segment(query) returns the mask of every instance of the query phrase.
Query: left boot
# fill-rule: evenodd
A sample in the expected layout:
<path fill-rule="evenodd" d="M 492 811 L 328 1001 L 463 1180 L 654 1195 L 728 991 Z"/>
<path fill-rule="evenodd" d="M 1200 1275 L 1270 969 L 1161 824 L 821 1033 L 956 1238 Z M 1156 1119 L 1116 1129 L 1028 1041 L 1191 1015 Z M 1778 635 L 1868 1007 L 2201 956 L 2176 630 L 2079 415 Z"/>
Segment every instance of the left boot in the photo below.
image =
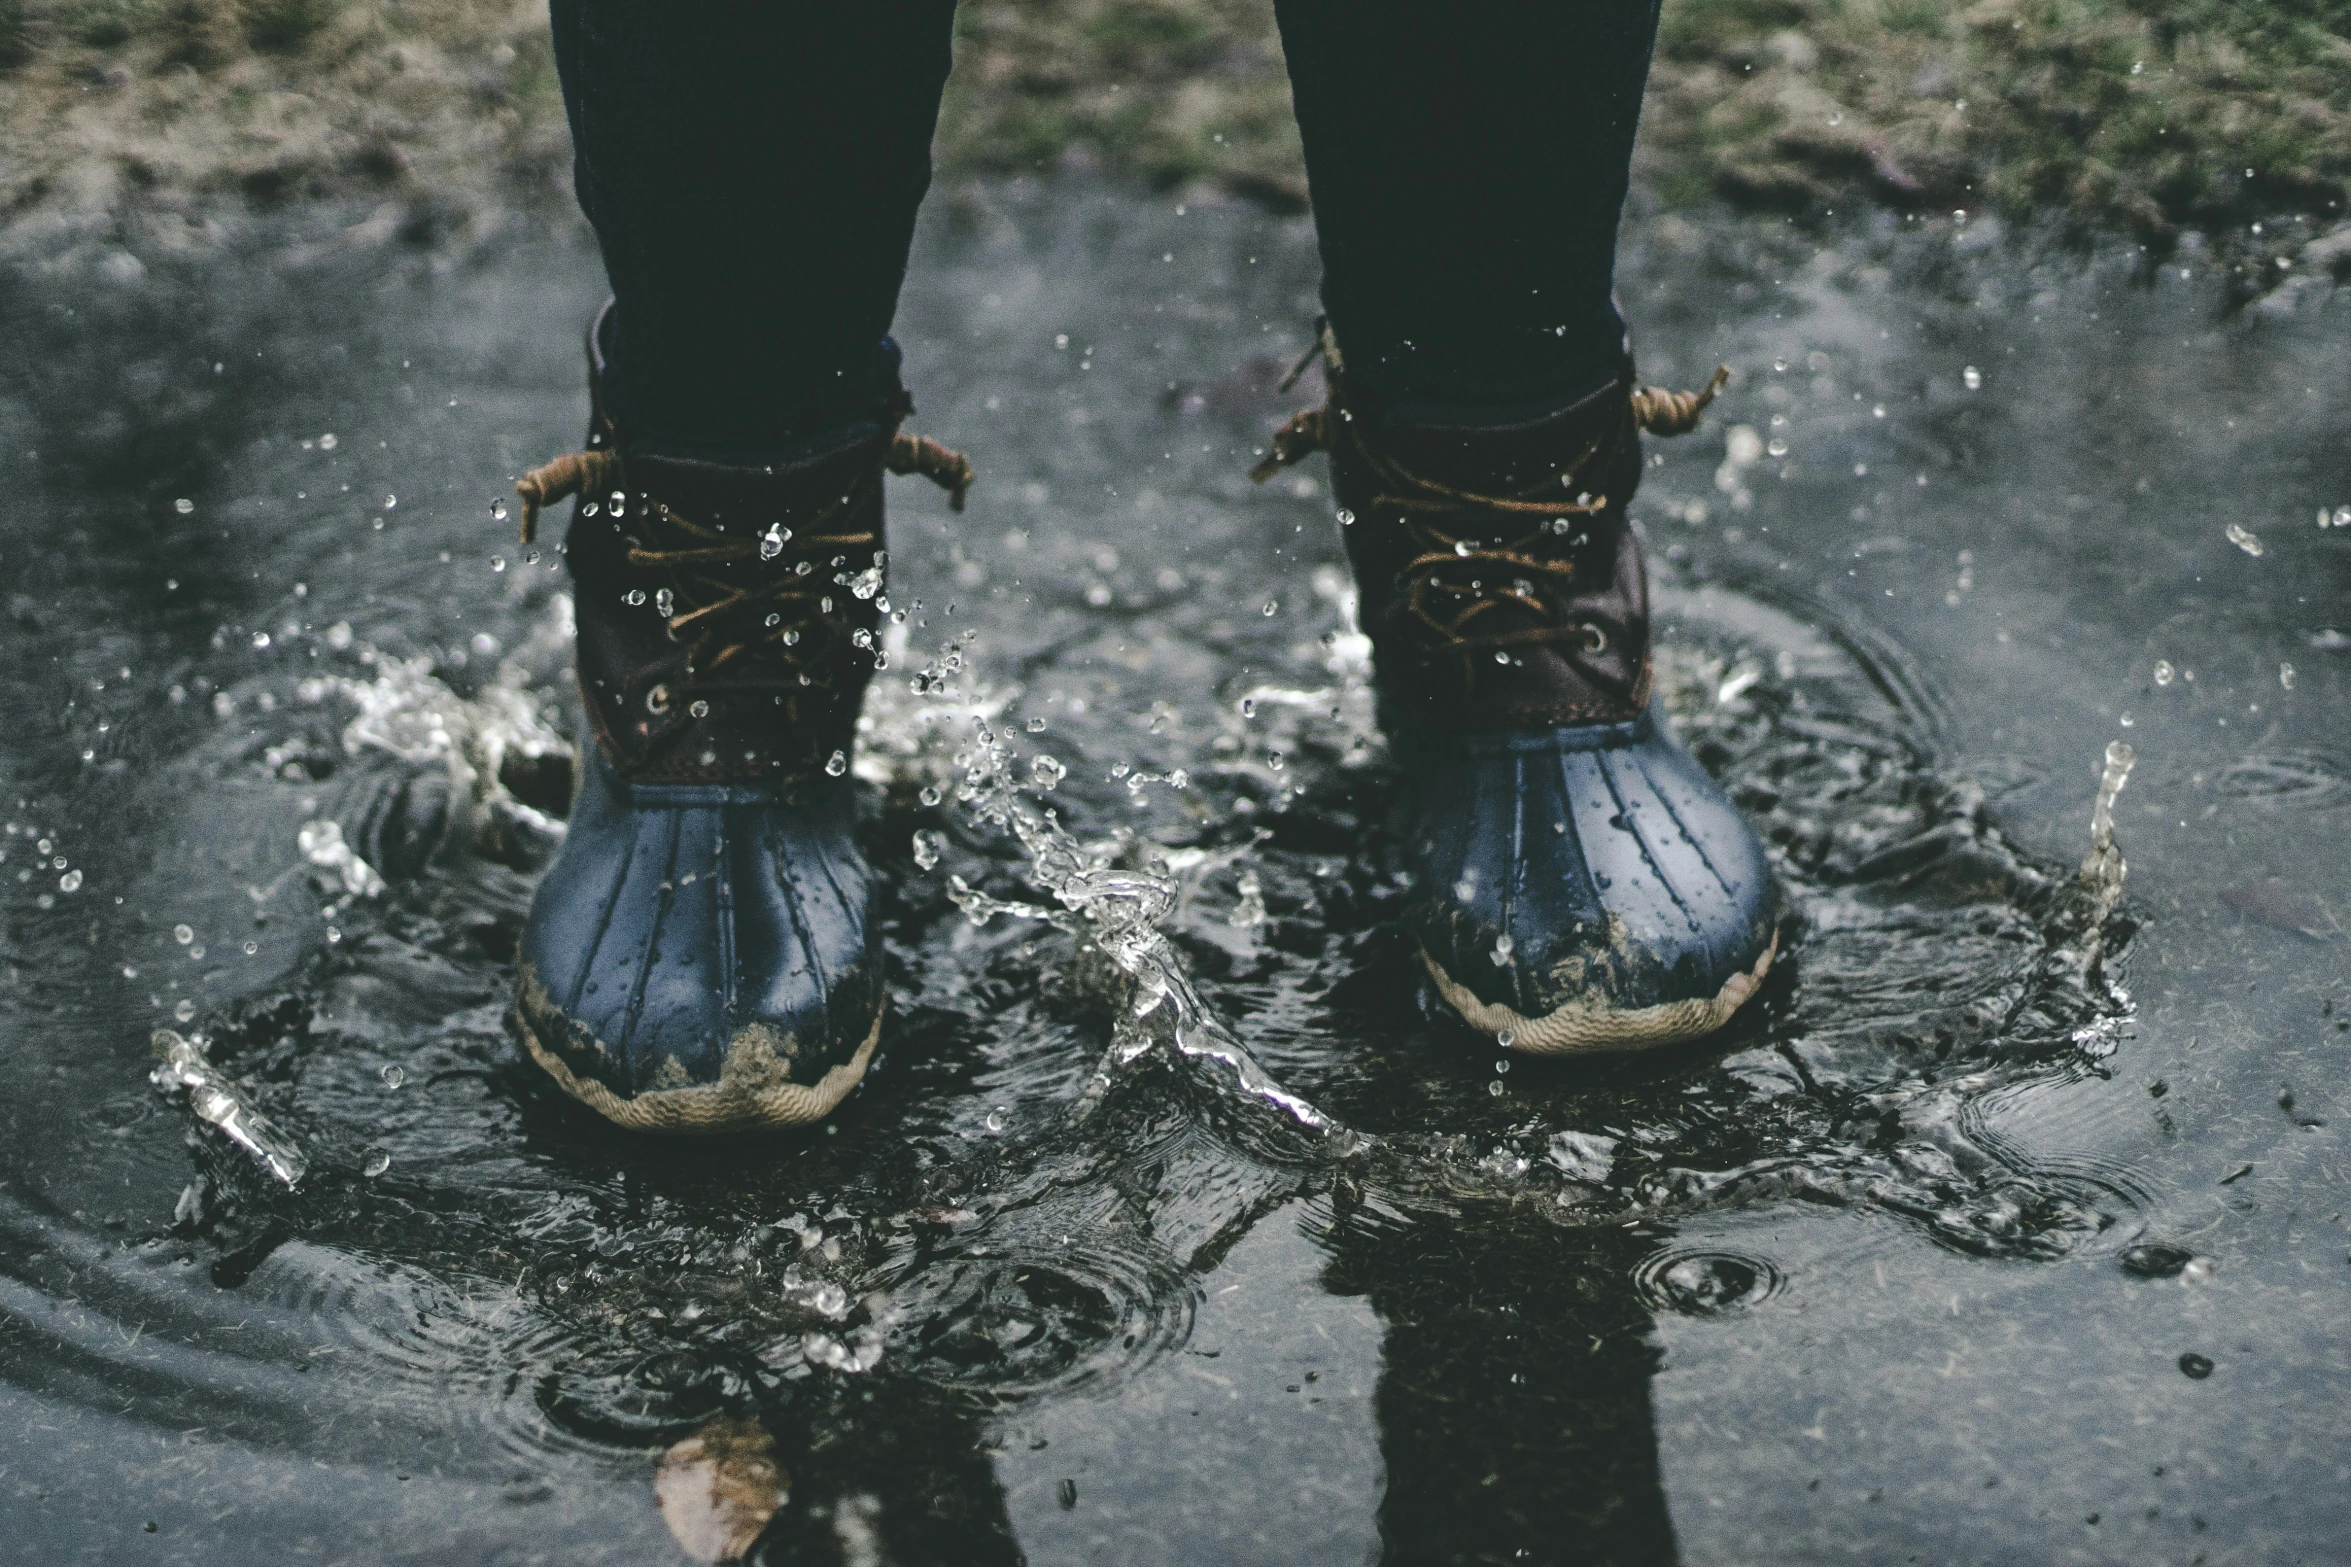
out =
<path fill-rule="evenodd" d="M 1407 917 L 1429 980 L 1450 1008 L 1505 1049 L 1543 1055 L 1630 1051 L 1699 1037 L 1721 1028 L 1758 989 L 1777 952 L 1778 895 L 1760 841 L 1711 779 L 1674 741 L 1653 696 L 1649 619 L 1643 554 L 1625 512 L 1643 469 L 1639 433 L 1680 434 L 1692 429 L 1728 371 L 1694 395 L 1637 387 L 1629 352 L 1615 381 L 1570 407 L 1514 424 L 1480 423 L 1433 408 L 1382 408 L 1353 388 L 1327 328 L 1320 344 L 1331 394 L 1325 406 L 1296 415 L 1277 435 L 1257 479 L 1323 449 L 1374 655 L 1381 721 L 1411 782 L 1414 890 Z"/>

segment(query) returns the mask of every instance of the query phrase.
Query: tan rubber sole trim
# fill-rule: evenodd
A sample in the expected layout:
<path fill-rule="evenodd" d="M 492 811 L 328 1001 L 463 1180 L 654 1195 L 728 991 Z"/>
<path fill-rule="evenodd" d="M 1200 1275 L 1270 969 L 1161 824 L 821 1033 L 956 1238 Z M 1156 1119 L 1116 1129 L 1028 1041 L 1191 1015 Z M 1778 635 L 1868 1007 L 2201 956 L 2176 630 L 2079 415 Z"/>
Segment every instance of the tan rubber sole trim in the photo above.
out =
<path fill-rule="evenodd" d="M 832 1068 L 813 1085 L 777 1081 L 775 1055 L 762 1030 L 748 1031 L 731 1047 L 718 1082 L 649 1091 L 623 1099 L 598 1080 L 580 1078 L 559 1057 L 541 1045 L 518 1007 L 517 1020 L 527 1050 L 566 1093 L 620 1127 L 634 1131 L 682 1135 L 712 1135 L 807 1125 L 829 1115 L 865 1075 L 881 1035 L 886 1002 L 852 1059 Z"/>
<path fill-rule="evenodd" d="M 1442 998 L 1474 1028 L 1499 1038 L 1505 1031 L 1512 1036 L 1507 1048 L 1518 1053 L 1547 1056 L 1624 1053 L 1696 1039 L 1720 1029 L 1761 986 L 1777 953 L 1777 933 L 1752 970 L 1733 974 L 1712 999 L 1671 1002 L 1638 1009 L 1615 1009 L 1586 1002 L 1573 1002 L 1539 1018 L 1528 1019 L 1507 1005 L 1486 1003 L 1453 979 L 1423 946 L 1419 954 Z"/>

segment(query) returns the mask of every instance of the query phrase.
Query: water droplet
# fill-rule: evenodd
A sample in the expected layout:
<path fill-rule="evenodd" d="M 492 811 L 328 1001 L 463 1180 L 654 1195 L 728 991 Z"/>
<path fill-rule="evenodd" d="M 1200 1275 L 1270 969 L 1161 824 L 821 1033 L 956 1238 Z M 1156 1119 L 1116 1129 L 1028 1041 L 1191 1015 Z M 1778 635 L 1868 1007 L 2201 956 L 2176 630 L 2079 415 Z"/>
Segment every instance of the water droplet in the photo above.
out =
<path fill-rule="evenodd" d="M 781 638 L 782 644 L 788 647 L 795 645 L 801 640 L 802 633 L 797 628 L 786 630 Z"/>
<path fill-rule="evenodd" d="M 945 847 L 945 834 L 935 830 L 925 829 L 914 832 L 912 840 L 912 851 L 914 863 L 922 870 L 931 870 L 939 863 Z"/>
<path fill-rule="evenodd" d="M 174 500 L 174 508 L 177 513 L 183 515 L 191 514 L 195 508 L 192 499 L 182 497 Z"/>
<path fill-rule="evenodd" d="M 765 627 L 772 629 L 781 623 L 781 612 L 770 612 L 765 618 L 764 623 Z"/>
<path fill-rule="evenodd" d="M 843 751 L 835 750 L 825 764 L 825 772 L 832 777 L 840 777 L 847 771 L 848 761 Z"/>
<path fill-rule="evenodd" d="M 1253 717 L 1256 710 L 1256 703 L 1254 697 L 1243 698 L 1239 704 L 1240 715 L 1245 718 Z"/>
<path fill-rule="evenodd" d="M 537 565 L 542 557 L 541 551 L 534 547 L 526 550 L 523 557 L 525 565 Z"/>
<path fill-rule="evenodd" d="M 1514 1031 L 1509 1029 L 1503 1029 L 1496 1034 L 1496 1044 L 1503 1049 L 1509 1049 L 1514 1046 L 1516 1036 Z"/>
<path fill-rule="evenodd" d="M 761 560 L 771 560 L 779 556 L 790 533 L 780 524 L 773 524 L 759 539 L 759 553 Z"/>
<path fill-rule="evenodd" d="M 626 505 L 626 497 L 625 492 L 616 489 L 608 495 L 607 499 L 611 514 L 617 517 L 625 515 Z"/>
<path fill-rule="evenodd" d="M 645 699 L 647 710 L 656 715 L 665 714 L 669 709 L 671 702 L 669 688 L 664 684 L 657 684 L 648 691 Z"/>
<path fill-rule="evenodd" d="M 507 559 L 502 555 L 493 555 L 490 560 L 491 569 L 496 573 L 503 573 L 507 568 Z"/>
<path fill-rule="evenodd" d="M 174 926 L 172 934 L 175 941 L 184 946 L 190 944 L 194 938 L 194 932 L 189 925 L 183 923 Z"/>
<path fill-rule="evenodd" d="M 258 941 L 248 940 L 242 944 L 242 952 L 249 957 L 256 956 L 259 951 Z"/>
<path fill-rule="evenodd" d="M 1356 514 L 1349 508 L 1340 508 L 1336 514 L 1337 521 L 1343 526 L 1352 526 L 1356 519 Z"/>
<path fill-rule="evenodd" d="M 1498 1097 L 1504 1093 L 1504 1084 L 1498 1079 L 1488 1081 L 1488 1091 L 1490 1095 Z"/>
<path fill-rule="evenodd" d="M 77 891 L 83 884 L 83 872 L 78 868 L 66 872 L 59 878 L 59 890 L 68 894 Z"/>
<path fill-rule="evenodd" d="M 859 648 L 870 648 L 874 642 L 871 632 L 863 628 L 858 628 L 852 632 L 851 640 L 853 645 Z"/>
<path fill-rule="evenodd" d="M 1786 456 L 1790 449 L 1789 442 L 1783 437 L 1774 437 L 1768 443 L 1765 448 L 1767 455 L 1776 458 Z"/>
<path fill-rule="evenodd" d="M 192 999 L 183 999 L 174 1006 L 173 1013 L 175 1020 L 183 1023 L 191 1021 L 196 1015 L 197 1007 Z"/>
<path fill-rule="evenodd" d="M 2206 1356 L 2192 1352 L 2181 1354 L 2177 1363 L 2182 1373 L 2194 1380 L 2202 1380 L 2209 1377 L 2215 1369 L 2214 1362 Z"/>
<path fill-rule="evenodd" d="M 2291 690 L 2295 687 L 2296 679 L 2296 671 L 2294 665 L 2289 662 L 2281 662 L 2279 669 L 2279 678 L 2282 688 Z"/>
<path fill-rule="evenodd" d="M 502 523 L 508 520 L 509 510 L 507 502 L 501 498 L 493 501 L 490 507 L 490 515 L 493 522 Z"/>
<path fill-rule="evenodd" d="M 2153 676 L 2155 683 L 2159 686 L 2167 686 L 2172 683 L 2176 675 L 2175 667 L 2167 660 L 2159 660 L 2154 667 Z"/>
<path fill-rule="evenodd" d="M 271 644 L 273 638 L 266 632 L 256 632 L 253 637 L 251 645 L 256 649 L 267 649 Z"/>
<path fill-rule="evenodd" d="M 710 710 L 710 706 L 707 701 L 698 699 L 689 704 L 688 710 L 691 717 L 698 719 L 708 717 Z"/>
<path fill-rule="evenodd" d="M 393 494 L 387 494 L 382 503 L 382 509 L 388 511 L 396 508 L 398 501 L 397 496 Z"/>
<path fill-rule="evenodd" d="M 1513 938 L 1505 932 L 1497 938 L 1491 954 L 1491 961 L 1498 967 L 1507 965 L 1511 962 L 1515 947 Z"/>
<path fill-rule="evenodd" d="M 1032 759 L 1030 766 L 1032 786 L 1047 791 L 1054 789 L 1067 775 L 1067 767 L 1051 755 L 1039 755 Z"/>
<path fill-rule="evenodd" d="M 665 619 L 673 615 L 675 602 L 673 590 L 665 587 L 657 590 L 654 597 L 656 612 Z"/>
<path fill-rule="evenodd" d="M 318 437 L 317 443 L 319 450 L 330 451 L 335 450 L 338 444 L 338 437 L 330 431 Z"/>
<path fill-rule="evenodd" d="M 1000 1113 L 991 1111 L 986 1117 L 983 1123 L 986 1130 L 991 1133 L 998 1133 L 1003 1130 L 1004 1122 Z"/>
<path fill-rule="evenodd" d="M 362 1167 L 363 1176 L 371 1179 L 379 1177 L 388 1171 L 392 1162 L 390 1152 L 380 1149 L 375 1149 L 366 1154 Z"/>
<path fill-rule="evenodd" d="M 1027 720 L 1026 728 L 1028 733 L 1044 733 L 1048 727 L 1048 721 L 1043 716 L 1033 716 Z"/>
<path fill-rule="evenodd" d="M 1506 650 L 1497 650 L 1494 655 L 1496 664 L 1507 666 L 1511 662 L 1510 656 Z"/>
<path fill-rule="evenodd" d="M 631 588 L 622 595 L 622 600 L 624 604 L 630 607 L 642 606 L 646 601 L 646 594 L 640 589 Z"/>
<path fill-rule="evenodd" d="M 940 804 L 942 799 L 941 791 L 934 786 L 925 785 L 918 793 L 918 798 L 925 807 L 934 807 Z"/>
<path fill-rule="evenodd" d="M 1494 1063 L 1493 1070 L 1497 1075 L 1506 1074 L 1510 1071 L 1512 1063 L 1507 1059 L 1501 1059 Z"/>
<path fill-rule="evenodd" d="M 601 508 L 597 502 L 589 500 L 583 502 L 581 508 L 582 516 L 592 518 L 600 514 Z"/>
<path fill-rule="evenodd" d="M 1466 557 L 1471 553 L 1472 545 L 1468 540 L 1456 540 L 1453 546 L 1453 551 L 1457 557 Z"/>
<path fill-rule="evenodd" d="M 2264 554 L 2264 546 L 2259 537 L 2238 524 L 2232 523 L 2226 526 L 2225 537 L 2250 556 L 2259 557 Z"/>
<path fill-rule="evenodd" d="M 387 1088 L 396 1090 L 403 1086 L 406 1080 L 405 1070 L 397 1064 L 387 1064 L 381 1068 L 380 1076 Z"/>
<path fill-rule="evenodd" d="M 1269 769 L 1275 771 L 1282 771 L 1286 764 L 1283 753 L 1278 750 L 1268 750 L 1267 761 Z"/>
<path fill-rule="evenodd" d="M 202 960 L 206 954 L 206 947 L 199 943 L 191 945 L 188 949 L 188 955 L 191 960 Z"/>
<path fill-rule="evenodd" d="M 1962 381 L 1967 390 L 1973 391 L 1981 388 L 1983 381 L 1982 372 L 1976 367 L 1971 365 L 1965 367 L 1962 372 Z"/>
<path fill-rule="evenodd" d="M 1263 606 L 1262 611 L 1263 615 L 1271 617 L 1278 613 L 1278 600 L 1268 599 Z"/>

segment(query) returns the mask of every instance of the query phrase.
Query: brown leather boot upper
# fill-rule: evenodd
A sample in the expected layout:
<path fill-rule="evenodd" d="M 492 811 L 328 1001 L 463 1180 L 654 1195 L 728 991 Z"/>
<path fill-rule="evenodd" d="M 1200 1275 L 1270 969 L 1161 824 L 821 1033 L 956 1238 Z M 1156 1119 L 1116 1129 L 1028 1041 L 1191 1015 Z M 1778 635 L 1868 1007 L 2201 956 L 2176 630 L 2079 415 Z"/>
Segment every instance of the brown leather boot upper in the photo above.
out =
<path fill-rule="evenodd" d="M 549 465 L 522 480 L 526 538 L 540 506 L 567 493 L 579 496 L 566 547 L 576 594 L 578 678 L 592 730 L 623 780 L 643 784 L 780 783 L 845 766 L 864 689 L 880 660 L 885 580 L 884 473 L 921 471 L 951 490 L 958 510 L 972 470 L 960 456 L 895 428 L 911 407 L 904 398 L 885 419 L 865 422 L 791 463 L 748 467 L 633 451 L 599 399 L 588 451 Z M 591 384 L 602 380 L 597 330 L 590 326 Z"/>
<path fill-rule="evenodd" d="M 1318 447 L 1330 456 L 1334 493 L 1360 597 L 1360 622 L 1371 639 L 1386 720 L 1446 734 L 1630 721 L 1647 707 L 1651 677 L 1645 568 L 1625 510 L 1641 478 L 1640 428 L 1686 428 L 1711 394 L 1667 394 L 1636 388 L 1629 356 L 1618 379 L 1564 410 L 1521 424 L 1472 426 L 1404 420 L 1351 397 L 1344 364 L 1325 335 L 1329 402 L 1295 417 L 1278 435 L 1260 477 Z"/>

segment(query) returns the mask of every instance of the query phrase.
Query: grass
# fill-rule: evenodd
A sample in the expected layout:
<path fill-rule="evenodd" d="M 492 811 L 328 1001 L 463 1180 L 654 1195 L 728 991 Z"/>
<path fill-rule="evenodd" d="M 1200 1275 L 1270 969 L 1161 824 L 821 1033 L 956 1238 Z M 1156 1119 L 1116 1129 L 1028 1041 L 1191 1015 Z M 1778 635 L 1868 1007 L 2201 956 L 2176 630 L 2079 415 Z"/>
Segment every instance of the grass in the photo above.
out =
<path fill-rule="evenodd" d="M 1867 204 L 1996 212 L 2089 238 L 2126 235 L 2159 260 L 2192 231 L 2209 235 L 2252 293 L 2306 242 L 2351 217 L 2351 0 L 1667 0 L 1637 166 L 1641 179 L 1671 205 L 1712 199 L 1815 216 Z M 539 0 L 0 0 L 0 212 L 11 224 L 203 211 L 207 202 L 382 193 L 462 209 L 561 201 L 567 151 Z M 1270 0 L 969 0 L 958 14 L 958 64 L 940 120 L 939 163 L 946 176 L 1086 166 L 1167 188 L 1206 182 L 1285 208 L 1302 207 L 1306 190 Z"/>

